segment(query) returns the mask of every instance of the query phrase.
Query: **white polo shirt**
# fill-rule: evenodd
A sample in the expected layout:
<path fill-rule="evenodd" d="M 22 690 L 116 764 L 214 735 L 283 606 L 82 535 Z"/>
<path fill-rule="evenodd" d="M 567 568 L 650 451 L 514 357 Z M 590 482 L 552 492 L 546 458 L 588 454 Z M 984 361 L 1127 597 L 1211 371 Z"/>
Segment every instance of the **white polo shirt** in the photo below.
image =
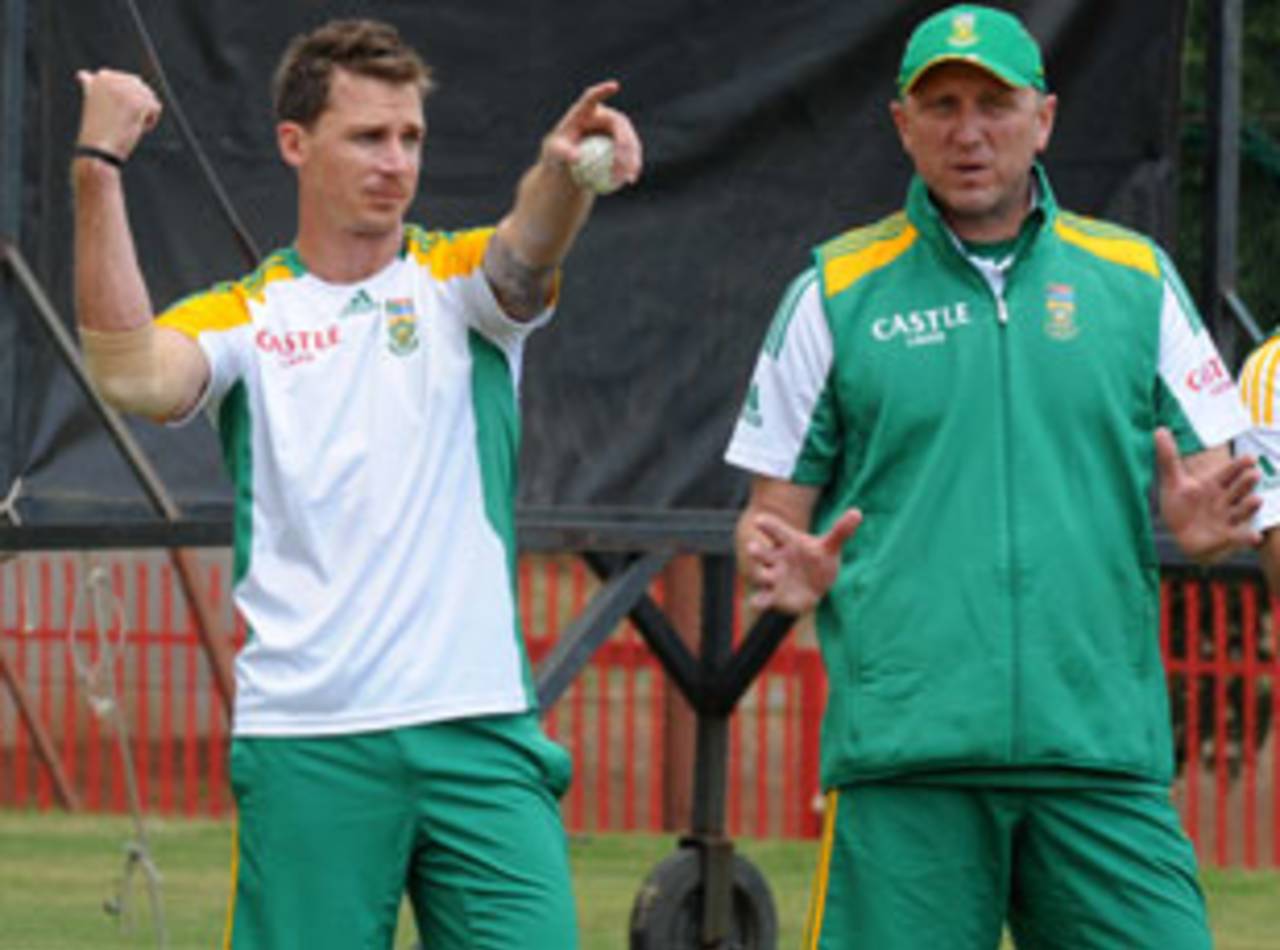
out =
<path fill-rule="evenodd" d="M 499 308 L 480 267 L 492 229 L 431 234 L 409 226 L 401 255 L 379 272 L 355 284 L 329 284 L 308 272 L 292 249 L 274 253 L 253 275 L 180 301 L 158 320 L 196 339 L 209 359 L 212 378 L 202 402 L 217 426 L 235 488 L 234 599 L 251 633 L 236 661 L 235 735 L 313 735 L 358 732 L 461 717 L 525 711 L 536 703 L 521 638 L 514 589 L 514 497 L 519 438 L 518 392 L 521 352 L 527 333 L 550 319 L 550 310 L 528 324 L 512 321 Z"/>

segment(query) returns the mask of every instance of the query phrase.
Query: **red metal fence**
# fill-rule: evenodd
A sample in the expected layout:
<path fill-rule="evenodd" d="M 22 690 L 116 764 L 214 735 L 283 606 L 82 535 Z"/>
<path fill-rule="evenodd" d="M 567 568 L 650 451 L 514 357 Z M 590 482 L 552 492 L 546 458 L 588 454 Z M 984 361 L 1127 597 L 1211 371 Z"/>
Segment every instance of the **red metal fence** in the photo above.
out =
<path fill-rule="evenodd" d="M 232 807 L 226 780 L 226 726 L 192 621 L 167 561 L 162 556 L 23 555 L 0 568 L 0 645 L 85 809 L 124 812 L 128 804 L 123 758 L 111 720 L 96 715 L 90 705 L 97 694 L 120 697 L 141 799 L 151 811 L 172 815 L 224 815 Z M 1202 859 L 1215 865 L 1280 866 L 1280 756 L 1276 756 L 1273 725 L 1280 719 L 1280 670 L 1273 607 L 1252 580 L 1168 576 L 1162 585 L 1160 637 L 1167 663 L 1181 773 L 1173 793 Z M 570 831 L 664 829 L 664 730 L 669 684 L 637 634 L 625 623 L 598 652 L 546 719 L 547 729 L 571 750 L 577 771 L 562 806 Z M 810 631 L 803 628 L 789 638 L 750 688 L 731 721 L 728 818 L 733 836 L 811 837 L 818 832 L 818 727 L 827 685 Z M 597 585 L 579 559 L 566 556 L 522 558 L 519 575 L 522 619 L 535 664 L 549 651 L 562 627 L 581 612 Z M 0 805 L 49 809 L 57 805 L 51 775 L 41 764 L 10 692 L 0 680 Z M 93 622 L 85 583 L 91 570 L 104 571 L 119 611 L 103 637 Z M 206 583 L 230 626 L 225 557 L 211 554 L 205 562 Z M 90 690 L 76 675 L 77 657 L 82 667 L 102 664 L 103 687 Z M 659 583 L 652 594 L 662 604 L 665 593 Z M 244 631 L 235 623 L 237 646 Z"/>

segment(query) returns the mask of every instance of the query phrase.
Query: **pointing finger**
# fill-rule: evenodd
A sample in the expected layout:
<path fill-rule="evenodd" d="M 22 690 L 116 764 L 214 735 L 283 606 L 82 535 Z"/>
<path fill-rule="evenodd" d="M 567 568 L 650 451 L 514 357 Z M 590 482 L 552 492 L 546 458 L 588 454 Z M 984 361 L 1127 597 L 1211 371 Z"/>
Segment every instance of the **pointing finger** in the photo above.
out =
<path fill-rule="evenodd" d="M 829 554 L 837 554 L 848 540 L 855 534 L 863 519 L 862 512 L 856 508 L 852 508 L 842 514 L 822 538 L 822 544 Z"/>

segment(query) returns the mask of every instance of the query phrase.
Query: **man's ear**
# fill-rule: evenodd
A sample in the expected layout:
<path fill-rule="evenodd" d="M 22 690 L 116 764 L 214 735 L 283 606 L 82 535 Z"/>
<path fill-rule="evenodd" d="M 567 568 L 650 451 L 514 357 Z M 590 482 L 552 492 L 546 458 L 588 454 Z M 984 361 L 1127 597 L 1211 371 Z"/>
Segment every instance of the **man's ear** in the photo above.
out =
<path fill-rule="evenodd" d="M 278 124 L 276 128 L 278 149 L 284 162 L 292 167 L 297 168 L 305 161 L 308 149 L 308 137 L 307 132 L 299 123 L 285 121 Z"/>
<path fill-rule="evenodd" d="M 906 135 L 905 130 L 907 119 L 905 112 L 905 104 L 903 100 L 894 97 L 888 104 L 891 117 L 900 139 L 905 147 L 906 141 Z"/>
<path fill-rule="evenodd" d="M 1044 94 L 1038 104 L 1038 121 L 1040 126 L 1037 145 L 1037 153 L 1044 152 L 1048 145 L 1054 126 L 1056 115 L 1057 98 L 1055 94 Z"/>

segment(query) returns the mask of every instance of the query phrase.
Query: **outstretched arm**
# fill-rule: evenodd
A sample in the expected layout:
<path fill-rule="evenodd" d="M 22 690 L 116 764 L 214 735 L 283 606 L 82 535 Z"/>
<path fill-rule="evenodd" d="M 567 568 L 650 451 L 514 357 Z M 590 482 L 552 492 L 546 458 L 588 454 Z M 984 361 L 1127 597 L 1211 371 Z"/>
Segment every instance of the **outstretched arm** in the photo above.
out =
<path fill-rule="evenodd" d="M 544 309 L 550 297 L 558 270 L 591 210 L 595 194 L 574 182 L 569 170 L 584 136 L 603 133 L 613 138 L 615 153 L 613 174 L 616 182 L 633 183 L 638 179 L 643 162 L 640 140 L 628 116 L 604 103 L 621 88 L 618 82 L 610 80 L 588 88 L 543 140 L 538 160 L 521 178 L 513 208 L 500 222 L 485 257 L 484 271 L 500 303 L 511 318 L 528 321 Z"/>
<path fill-rule="evenodd" d="M 138 262 L 126 210 L 121 168 L 101 157 L 77 153 L 73 160 L 72 177 L 74 200 L 75 305 L 88 370 L 105 397 L 119 408 L 159 417 L 179 416 L 196 401 L 209 375 L 207 362 L 197 343 L 171 330 L 152 327 L 152 306 Z M 77 144 L 126 162 L 142 136 L 157 123 L 162 107 L 151 89 L 137 76 L 109 70 L 77 73 L 85 99 Z"/>
<path fill-rule="evenodd" d="M 751 604 L 760 609 L 770 608 L 794 614 L 803 613 L 813 608 L 833 584 L 839 569 L 843 547 L 853 536 L 862 520 L 862 513 L 856 508 L 844 512 L 824 535 L 812 535 L 808 529 L 819 489 L 760 476 L 753 480 L 750 501 L 738 520 L 735 543 L 739 567 L 753 589 Z"/>
<path fill-rule="evenodd" d="M 1247 456 L 1232 457 L 1226 446 L 1220 446 L 1186 457 L 1179 456 L 1175 441 L 1167 429 L 1159 428 L 1155 435 L 1161 513 L 1176 542 L 1186 555 L 1201 563 L 1211 563 L 1239 549 L 1259 545 L 1261 538 L 1251 525 L 1251 519 L 1261 502 L 1252 492 L 1260 477 L 1253 459 Z"/>

